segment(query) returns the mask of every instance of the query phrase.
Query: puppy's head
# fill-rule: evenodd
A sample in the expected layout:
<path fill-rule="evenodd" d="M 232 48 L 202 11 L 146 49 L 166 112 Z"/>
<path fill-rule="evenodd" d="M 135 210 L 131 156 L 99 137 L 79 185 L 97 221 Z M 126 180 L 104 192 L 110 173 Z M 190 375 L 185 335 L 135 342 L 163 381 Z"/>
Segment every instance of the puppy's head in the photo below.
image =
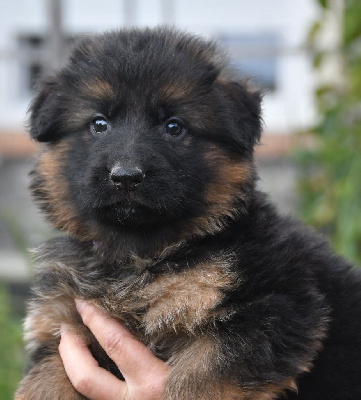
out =
<path fill-rule="evenodd" d="M 223 55 L 212 42 L 207 42 L 193 36 L 166 29 L 115 32 L 83 39 L 74 50 L 67 66 L 56 75 L 46 80 L 30 108 L 31 136 L 44 145 L 33 175 L 32 191 L 55 226 L 80 238 L 95 240 L 107 232 L 114 236 L 117 232 L 131 234 L 161 231 L 165 237 L 173 230 L 185 236 L 215 232 L 246 209 L 252 192 L 255 176 L 252 158 L 254 144 L 259 140 L 261 128 L 260 113 L 260 94 L 249 90 L 244 84 L 227 79 L 223 73 Z"/>

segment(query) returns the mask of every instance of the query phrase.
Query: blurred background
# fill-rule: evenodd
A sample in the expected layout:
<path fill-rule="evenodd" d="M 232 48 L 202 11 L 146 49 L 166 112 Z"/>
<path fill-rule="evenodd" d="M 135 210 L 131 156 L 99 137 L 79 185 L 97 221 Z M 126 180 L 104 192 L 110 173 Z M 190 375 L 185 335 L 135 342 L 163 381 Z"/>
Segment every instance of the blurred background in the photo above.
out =
<path fill-rule="evenodd" d="M 344 254 L 357 263 L 361 261 L 361 101 L 361 0 L 355 0 L 62 0 L 0 0 L 1 12 L 0 39 L 0 352 L 2 361 L 0 365 L 0 399 L 11 399 L 14 388 L 22 373 L 24 354 L 21 338 L 21 323 L 32 277 L 32 262 L 28 250 L 56 233 L 42 219 L 32 202 L 27 188 L 29 171 L 34 161 L 37 147 L 27 136 L 27 107 L 34 93 L 34 87 L 39 77 L 56 69 L 63 64 L 74 41 L 85 34 L 133 26 L 154 26 L 165 24 L 215 39 L 228 50 L 230 63 L 244 77 L 251 77 L 253 84 L 266 90 L 263 107 L 265 126 L 262 144 L 258 147 L 256 157 L 260 172 L 260 187 L 267 191 L 282 213 L 299 216 L 328 236 L 338 252 Z"/>

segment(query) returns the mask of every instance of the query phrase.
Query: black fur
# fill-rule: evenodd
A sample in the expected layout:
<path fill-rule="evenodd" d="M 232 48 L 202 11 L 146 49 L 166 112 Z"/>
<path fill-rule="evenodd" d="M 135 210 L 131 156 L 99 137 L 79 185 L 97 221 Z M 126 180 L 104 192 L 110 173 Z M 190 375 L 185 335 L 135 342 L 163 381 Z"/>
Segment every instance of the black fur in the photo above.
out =
<path fill-rule="evenodd" d="M 40 249 L 39 261 L 44 267 L 39 272 L 33 308 L 59 294 L 91 300 L 106 309 L 110 289 L 115 290 L 121 302 L 162 278 L 196 270 L 202 265 L 223 262 L 224 276 L 233 276 L 232 285 L 220 287 L 221 301 L 211 310 L 214 316 L 195 324 L 189 332 L 183 327 L 179 332 L 148 334 L 140 320 L 150 306 L 142 302 L 136 310 L 113 315 L 121 319 L 164 360 L 168 360 L 176 372 L 168 383 L 171 387 L 176 379 L 181 380 L 179 393 L 170 388 L 164 397 L 168 399 L 217 399 L 227 392 L 227 385 L 238 388 L 237 399 L 361 400 L 361 280 L 359 272 L 341 258 L 334 255 L 322 238 L 297 222 L 280 216 L 256 188 L 252 148 L 260 140 L 261 125 L 260 108 L 261 94 L 247 88 L 244 83 L 230 80 L 224 72 L 223 56 L 213 43 L 171 30 L 159 29 L 113 32 L 83 40 L 74 51 L 68 65 L 54 77 L 47 80 L 31 107 L 31 136 L 45 145 L 44 154 L 55 156 L 53 176 L 46 168 L 50 163 L 41 158 L 33 173 L 32 191 L 48 218 L 57 227 L 68 232 L 68 236 L 50 241 Z M 178 357 L 197 338 L 210 338 L 214 344 L 214 355 L 207 365 L 208 371 L 201 376 L 194 375 L 190 364 L 182 373 L 178 371 Z M 109 180 L 109 173 L 115 165 L 142 169 L 145 179 L 134 191 L 118 190 Z M 91 124 L 99 113 L 108 119 L 109 129 L 105 134 L 95 134 Z M 178 136 L 169 135 L 165 129 L 167 121 L 175 117 L 182 121 L 184 132 Z M 33 363 L 41 362 L 49 353 L 46 342 L 35 345 Z M 98 349 L 92 348 L 94 355 L 102 360 L 101 364 L 117 374 L 113 366 Z M 59 177 L 59 193 L 55 192 L 48 186 Z M 298 393 L 291 392 L 288 380 L 297 381 Z M 237 165 L 245 165 L 244 176 L 236 177 Z M 217 193 L 230 180 L 229 192 Z"/>

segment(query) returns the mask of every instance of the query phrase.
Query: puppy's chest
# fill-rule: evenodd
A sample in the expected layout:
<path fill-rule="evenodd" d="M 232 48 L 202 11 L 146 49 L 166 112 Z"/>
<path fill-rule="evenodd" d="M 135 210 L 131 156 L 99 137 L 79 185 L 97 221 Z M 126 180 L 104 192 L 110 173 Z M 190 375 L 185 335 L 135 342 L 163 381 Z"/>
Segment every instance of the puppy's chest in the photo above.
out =
<path fill-rule="evenodd" d="M 199 327 L 205 324 L 213 318 L 220 317 L 223 311 L 220 306 L 227 290 L 231 290 L 236 285 L 237 277 L 228 258 L 223 256 L 181 271 L 162 274 L 147 282 L 141 277 L 126 282 L 112 284 L 107 294 L 105 306 L 111 313 L 128 322 L 133 321 L 149 337 L 156 337 L 173 331 L 174 333 L 183 332 L 193 333 Z"/>

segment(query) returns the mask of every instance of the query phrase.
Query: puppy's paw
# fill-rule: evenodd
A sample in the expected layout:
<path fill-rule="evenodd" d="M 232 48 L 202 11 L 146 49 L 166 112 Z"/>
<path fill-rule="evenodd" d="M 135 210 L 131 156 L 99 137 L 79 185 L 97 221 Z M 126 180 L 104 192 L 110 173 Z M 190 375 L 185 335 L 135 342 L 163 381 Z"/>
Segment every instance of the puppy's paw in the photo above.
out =
<path fill-rule="evenodd" d="M 211 339 L 205 336 L 197 339 L 190 345 L 171 358 L 169 362 L 172 366 L 168 377 L 164 396 L 164 400 L 204 400 L 209 399 L 216 400 L 227 399 L 223 396 L 224 392 L 223 383 L 218 385 L 219 378 L 217 375 L 215 366 L 218 360 L 217 353 L 217 346 Z"/>
<path fill-rule="evenodd" d="M 225 372 L 229 365 L 224 365 L 226 355 L 221 353 L 219 348 L 214 340 L 205 336 L 195 340 L 191 345 L 184 349 L 172 358 L 169 362 L 172 366 L 168 377 L 164 396 L 162 400 L 268 400 L 274 400 L 279 398 L 284 395 L 287 390 L 293 391 L 297 390 L 295 379 L 291 377 L 273 383 L 269 382 L 250 383 L 246 384 L 246 377 L 243 381 L 241 376 L 237 376 L 237 381 Z"/>
<path fill-rule="evenodd" d="M 87 399 L 75 390 L 69 380 L 66 374 L 61 360 L 59 355 L 55 354 L 44 359 L 34 366 L 24 378 L 21 382 L 19 387 L 15 395 L 14 400 L 83 400 Z"/>

